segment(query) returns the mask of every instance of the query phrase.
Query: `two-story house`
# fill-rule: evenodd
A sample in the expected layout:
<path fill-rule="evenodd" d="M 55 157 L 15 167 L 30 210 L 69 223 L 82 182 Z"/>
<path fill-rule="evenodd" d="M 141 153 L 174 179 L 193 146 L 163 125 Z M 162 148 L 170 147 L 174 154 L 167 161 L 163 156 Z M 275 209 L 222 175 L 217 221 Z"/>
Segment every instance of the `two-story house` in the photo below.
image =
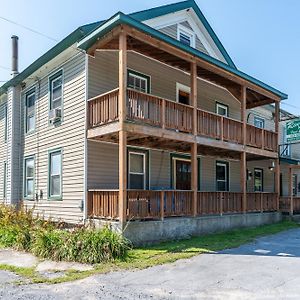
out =
<path fill-rule="evenodd" d="M 278 148 L 280 101 L 287 98 L 286 94 L 238 70 L 194 0 L 189 0 L 126 15 L 119 12 L 107 20 L 86 25 L 80 27 L 0 88 L 0 199 L 7 203 L 18 203 L 22 200 L 27 207 L 34 208 L 35 212 L 71 223 L 76 223 L 92 218 L 104 223 L 108 220 L 115 226 L 122 229 L 130 221 L 126 229 L 129 237 L 142 240 L 178 237 L 237 226 L 255 225 L 278 220 L 280 184 L 280 174 Z M 273 103 L 272 109 L 264 108 Z"/>

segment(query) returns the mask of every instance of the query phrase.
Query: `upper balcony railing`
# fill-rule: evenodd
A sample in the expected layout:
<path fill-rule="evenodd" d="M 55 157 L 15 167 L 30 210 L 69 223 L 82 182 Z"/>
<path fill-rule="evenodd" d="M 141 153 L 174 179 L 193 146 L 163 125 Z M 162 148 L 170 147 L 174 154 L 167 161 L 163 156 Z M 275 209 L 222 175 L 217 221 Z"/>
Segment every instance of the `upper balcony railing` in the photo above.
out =
<path fill-rule="evenodd" d="M 127 89 L 127 106 L 126 119 L 135 121 L 139 123 L 146 124 L 162 128 L 191 134 L 193 131 L 193 107 L 148 94 L 139 92 L 131 89 Z M 243 123 L 239 121 L 199 109 L 197 109 L 197 135 L 211 138 L 233 143 L 243 144 Z M 89 114 L 89 128 L 93 128 L 119 120 L 118 119 L 118 104 L 119 90 L 117 89 L 90 99 L 88 104 Z M 277 152 L 277 133 L 248 124 L 247 125 L 246 145 L 257 148 Z"/>

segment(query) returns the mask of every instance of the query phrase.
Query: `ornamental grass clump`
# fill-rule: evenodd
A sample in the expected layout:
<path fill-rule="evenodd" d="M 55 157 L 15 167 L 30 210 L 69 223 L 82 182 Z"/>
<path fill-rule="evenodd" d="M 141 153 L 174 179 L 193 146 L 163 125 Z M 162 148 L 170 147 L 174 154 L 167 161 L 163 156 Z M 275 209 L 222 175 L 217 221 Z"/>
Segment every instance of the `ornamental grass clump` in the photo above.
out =
<path fill-rule="evenodd" d="M 116 260 L 124 260 L 127 258 L 129 249 L 131 249 L 131 243 L 121 235 L 112 231 L 108 228 L 97 229 L 90 227 L 78 226 L 71 229 L 66 229 L 63 223 L 56 223 L 51 220 L 35 217 L 31 210 L 27 210 L 23 207 L 17 209 L 11 206 L 0 205 L 0 247 L 7 247 L 28 251 L 42 258 L 60 261 L 73 261 L 92 264 Z"/>

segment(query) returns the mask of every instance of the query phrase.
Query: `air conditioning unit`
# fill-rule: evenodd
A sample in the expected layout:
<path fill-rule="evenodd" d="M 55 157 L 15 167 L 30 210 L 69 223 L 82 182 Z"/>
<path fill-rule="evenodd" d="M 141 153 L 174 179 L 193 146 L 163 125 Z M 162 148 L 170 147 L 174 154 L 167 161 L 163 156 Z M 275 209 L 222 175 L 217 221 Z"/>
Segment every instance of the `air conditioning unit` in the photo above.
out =
<path fill-rule="evenodd" d="M 60 108 L 56 108 L 49 111 L 49 121 L 50 123 L 54 123 L 61 120 L 61 110 Z"/>

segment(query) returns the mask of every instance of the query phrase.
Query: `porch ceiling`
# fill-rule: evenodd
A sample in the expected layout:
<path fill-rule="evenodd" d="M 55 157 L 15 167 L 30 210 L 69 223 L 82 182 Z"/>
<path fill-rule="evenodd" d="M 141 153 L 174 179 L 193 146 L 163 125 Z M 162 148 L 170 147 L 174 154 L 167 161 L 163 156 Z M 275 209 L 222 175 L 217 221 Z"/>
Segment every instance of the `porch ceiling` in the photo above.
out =
<path fill-rule="evenodd" d="M 186 72 L 190 72 L 191 62 L 196 60 L 197 66 L 197 73 L 198 77 L 209 81 L 228 89 L 239 101 L 241 98 L 241 87 L 246 84 L 247 88 L 247 109 L 276 102 L 280 100 L 277 96 L 253 84 L 248 83 L 243 79 L 208 63 L 200 58 L 191 55 L 174 49 L 170 46 L 167 47 L 164 43 L 138 31 L 127 27 L 127 49 L 140 53 L 161 62 L 184 71 Z M 88 51 L 89 54 L 93 55 L 96 50 L 106 49 L 109 50 L 119 50 L 119 40 L 118 36 L 120 32 L 121 28 L 116 28 L 95 43 Z"/>
<path fill-rule="evenodd" d="M 140 147 L 153 149 L 158 150 L 164 150 L 173 152 L 191 153 L 191 143 L 185 143 L 181 141 L 172 140 L 164 138 L 160 138 L 151 136 L 143 135 L 135 133 L 127 132 L 127 145 L 130 146 Z M 213 147 L 205 145 L 198 145 L 198 155 L 212 156 L 239 160 L 240 158 L 241 152 L 225 149 Z M 114 143 L 119 143 L 119 136 L 118 131 L 114 133 L 109 134 L 102 136 L 98 136 L 92 139 L 98 141 Z"/>

